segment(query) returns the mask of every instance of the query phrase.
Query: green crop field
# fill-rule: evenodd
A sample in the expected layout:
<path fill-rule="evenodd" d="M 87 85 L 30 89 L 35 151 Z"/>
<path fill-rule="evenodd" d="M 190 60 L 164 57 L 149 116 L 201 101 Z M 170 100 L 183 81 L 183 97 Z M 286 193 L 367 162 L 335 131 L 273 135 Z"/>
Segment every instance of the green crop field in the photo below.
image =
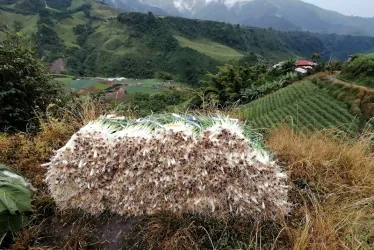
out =
<path fill-rule="evenodd" d="M 237 60 L 242 59 L 243 55 L 235 50 L 229 47 L 216 42 L 211 41 L 207 39 L 199 39 L 195 41 L 189 40 L 183 37 L 179 36 L 174 36 L 179 42 L 182 47 L 189 47 L 212 58 L 222 62 L 224 62 L 232 60 Z"/>
<path fill-rule="evenodd" d="M 150 94 L 160 92 L 162 91 L 162 89 L 158 89 L 150 87 L 142 86 L 128 86 L 125 88 L 128 94 L 139 93 L 137 92 L 144 93 L 148 93 Z"/>
<path fill-rule="evenodd" d="M 243 107 L 242 112 L 243 116 L 256 128 L 269 128 L 281 123 L 286 123 L 301 128 L 305 128 L 312 131 L 324 129 L 330 127 L 335 127 L 352 135 L 359 131 L 358 119 L 349 112 L 345 104 L 335 99 L 310 81 L 303 81 L 280 90 L 274 93 L 257 100 Z"/>
<path fill-rule="evenodd" d="M 71 82 L 74 77 L 74 76 L 67 75 L 61 74 L 49 74 L 49 76 L 53 78 L 53 80 L 63 83 L 65 87 L 68 87 L 69 86 Z"/>
<path fill-rule="evenodd" d="M 93 87 L 98 84 L 97 80 L 72 80 L 69 86 L 69 88 L 77 91 L 83 89 L 87 89 Z"/>
<path fill-rule="evenodd" d="M 98 83 L 92 87 L 95 87 L 93 88 L 100 90 L 104 90 L 110 87 L 109 85 L 100 83 Z"/>
<path fill-rule="evenodd" d="M 55 80 L 62 83 L 66 86 L 69 86 L 72 80 L 72 78 L 67 77 L 63 77 L 61 78 L 57 77 L 53 79 Z"/>
<path fill-rule="evenodd" d="M 145 80 L 141 80 L 137 81 L 140 82 L 144 85 L 142 86 L 151 87 L 152 87 L 156 85 L 162 84 L 165 83 L 161 80 L 157 79 L 143 79 Z"/>

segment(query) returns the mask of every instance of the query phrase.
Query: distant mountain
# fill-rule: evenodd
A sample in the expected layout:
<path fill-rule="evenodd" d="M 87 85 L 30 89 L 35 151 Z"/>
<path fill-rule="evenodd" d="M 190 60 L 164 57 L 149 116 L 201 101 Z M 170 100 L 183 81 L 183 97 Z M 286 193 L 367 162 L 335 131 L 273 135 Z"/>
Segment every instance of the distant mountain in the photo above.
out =
<path fill-rule="evenodd" d="M 0 0 L 0 8 L 14 7 L 23 11 L 30 12 L 34 12 L 46 5 L 52 8 L 63 10 L 71 6 L 78 6 L 84 3 L 100 3 L 116 9 L 122 12 L 140 12 L 144 13 L 151 12 L 156 15 L 167 16 L 176 16 L 195 19 L 210 20 L 263 28 L 271 28 L 283 31 L 309 31 L 319 33 L 374 36 L 374 18 L 367 18 L 350 16 L 346 16 L 337 12 L 326 10 L 311 4 L 306 3 L 300 0 L 189 0 L 31 0 Z"/>
<path fill-rule="evenodd" d="M 374 37 L 314 33 L 298 31 L 281 31 L 236 25 L 220 22 L 184 18 L 131 12 L 136 10 L 146 12 L 156 7 L 150 4 L 133 0 L 122 5 L 123 14 L 108 6 L 116 3 L 100 0 L 31 0 L 0 0 L 0 41 L 4 35 L 2 31 L 7 26 L 23 32 L 33 37 L 38 47 L 39 56 L 47 63 L 66 58 L 68 71 L 75 75 L 92 76 L 121 76 L 139 78 L 150 78 L 158 71 L 166 71 L 174 74 L 180 81 L 197 84 L 207 71 L 214 72 L 218 66 L 232 60 L 253 63 L 258 57 L 273 63 L 290 58 L 300 57 L 310 58 L 313 53 L 318 52 L 327 60 L 332 54 L 334 59 L 346 60 L 349 54 L 374 52 Z M 258 16 L 246 17 L 247 21 L 261 26 L 265 23 L 276 23 L 281 30 L 291 26 L 295 29 L 302 29 L 301 26 L 294 25 L 287 19 L 279 15 L 274 17 L 267 11 Z M 190 5 L 183 6 L 177 5 L 172 11 L 190 13 L 199 9 L 191 9 Z M 225 9 L 221 4 L 215 9 L 204 9 L 211 14 L 223 13 Z M 230 15 L 226 15 L 227 21 L 232 21 Z M 116 4 L 119 10 L 120 3 Z M 151 4 L 157 4 L 156 0 Z"/>
<path fill-rule="evenodd" d="M 138 0 L 144 3 L 161 8 L 170 15 L 175 15 L 190 18 L 194 18 L 234 23 L 238 23 L 244 25 L 262 27 L 266 28 L 270 27 L 281 30 L 300 30 L 324 33 L 351 34 L 352 35 L 374 35 L 374 18 L 366 18 L 346 16 L 336 12 L 323 9 L 311 4 L 298 0 L 242 0 L 238 1 L 226 0 Z M 115 0 L 126 2 L 127 0 Z"/>
<path fill-rule="evenodd" d="M 132 12 L 141 12 L 145 13 L 147 12 L 151 12 L 156 15 L 166 15 L 169 13 L 168 12 L 156 6 L 150 5 L 140 0 L 104 0 L 103 2 L 109 6 L 113 8 L 117 8 L 121 11 Z"/>

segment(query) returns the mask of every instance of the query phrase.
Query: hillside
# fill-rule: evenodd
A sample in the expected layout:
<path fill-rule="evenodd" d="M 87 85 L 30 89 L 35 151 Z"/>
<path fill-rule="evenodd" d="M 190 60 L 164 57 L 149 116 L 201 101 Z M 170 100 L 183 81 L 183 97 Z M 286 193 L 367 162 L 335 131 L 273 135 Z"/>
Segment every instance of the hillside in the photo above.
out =
<path fill-rule="evenodd" d="M 335 59 L 345 60 L 348 55 L 374 50 L 374 37 L 362 37 L 331 35 L 326 35 L 304 32 L 281 32 L 270 29 L 250 28 L 218 22 L 186 19 L 177 17 L 156 16 L 152 14 L 130 13 L 123 13 L 119 15 L 117 11 L 100 2 L 92 0 L 76 0 L 61 2 L 54 0 L 47 1 L 47 8 L 37 0 L 29 2 L 25 6 L 25 1 L 13 0 L 14 4 L 3 4 L 11 2 L 2 2 L 0 19 L 0 23 L 4 23 L 13 28 L 34 36 L 39 49 L 40 56 L 47 64 L 59 58 L 68 58 L 68 73 L 75 75 L 98 76 L 123 76 L 137 78 L 152 78 L 156 71 L 167 71 L 173 73 L 178 81 L 188 82 L 192 84 L 197 84 L 207 71 L 215 71 L 217 66 L 221 65 L 230 60 L 238 60 L 254 54 L 267 60 L 271 63 L 293 57 L 309 57 L 314 53 L 319 51 L 324 58 L 329 58 L 332 53 Z"/>
<path fill-rule="evenodd" d="M 354 88 L 350 90 L 343 87 L 333 86 L 328 81 L 320 82 L 316 85 L 307 79 L 289 86 L 257 100 L 241 108 L 242 115 L 255 127 L 261 129 L 268 129 L 284 123 L 299 129 L 305 129 L 309 131 L 318 131 L 326 128 L 333 127 L 353 135 L 361 131 L 361 127 L 366 125 L 366 121 L 362 119 L 364 114 L 361 112 L 359 107 L 354 107 L 354 103 L 350 101 L 351 94 L 356 101 L 355 92 Z M 366 95 L 358 95 L 359 100 L 364 107 L 368 97 L 363 97 Z M 370 110 L 371 115 L 374 115 L 373 110 Z M 370 96 L 373 98 L 374 96 L 371 92 Z M 365 116 L 370 119 L 369 114 Z"/>
<path fill-rule="evenodd" d="M 364 55 L 355 55 L 350 62 L 346 64 L 343 68 L 341 76 L 341 79 L 358 84 L 372 88 L 374 88 L 374 57 L 371 55 L 366 56 Z"/>
<path fill-rule="evenodd" d="M 231 23 L 266 28 L 270 27 L 280 30 L 303 30 L 315 32 L 360 35 L 374 35 L 374 18 L 366 18 L 347 16 L 341 14 L 337 12 L 326 10 L 299 0 L 252 0 L 232 1 L 182 0 L 178 1 L 174 0 L 111 0 L 107 3 L 113 7 L 122 8 L 124 10 L 129 10 L 128 5 L 137 6 L 135 10 L 140 12 L 157 7 L 170 15 L 218 21 L 223 21 Z M 148 8 L 144 8 L 144 4 L 147 4 Z"/>

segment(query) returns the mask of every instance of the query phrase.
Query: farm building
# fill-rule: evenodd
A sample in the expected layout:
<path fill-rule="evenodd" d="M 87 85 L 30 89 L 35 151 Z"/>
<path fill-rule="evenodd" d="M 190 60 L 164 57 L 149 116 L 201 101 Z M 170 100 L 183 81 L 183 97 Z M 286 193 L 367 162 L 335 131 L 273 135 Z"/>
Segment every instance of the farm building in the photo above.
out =
<path fill-rule="evenodd" d="M 300 60 L 296 60 L 295 65 L 297 68 L 302 67 L 313 67 L 317 65 L 317 64 L 311 61 L 304 59 L 298 59 Z M 283 60 L 282 62 L 278 62 L 280 63 L 274 65 L 273 68 L 282 68 L 285 63 Z"/>
<path fill-rule="evenodd" d="M 304 59 L 300 59 L 295 61 L 295 65 L 296 67 L 295 72 L 299 74 L 306 74 L 316 66 L 317 64 L 311 61 Z M 281 69 L 285 63 L 284 60 L 283 62 L 279 62 L 279 63 L 274 65 L 273 68 L 276 69 Z"/>
<path fill-rule="evenodd" d="M 295 64 L 297 68 L 298 66 L 298 68 L 301 67 L 312 67 L 317 65 L 317 64 L 308 60 L 304 59 L 299 59 L 301 60 L 297 60 Z"/>

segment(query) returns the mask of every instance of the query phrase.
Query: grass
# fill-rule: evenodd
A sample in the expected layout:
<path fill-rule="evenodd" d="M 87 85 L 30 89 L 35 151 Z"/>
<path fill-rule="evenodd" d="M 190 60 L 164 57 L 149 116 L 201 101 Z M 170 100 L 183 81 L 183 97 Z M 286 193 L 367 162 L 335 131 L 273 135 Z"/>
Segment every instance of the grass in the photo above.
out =
<path fill-rule="evenodd" d="M 207 39 L 199 39 L 192 41 L 180 36 L 174 36 L 179 42 L 182 47 L 189 47 L 195 50 L 212 58 L 222 62 L 226 62 L 232 60 L 238 60 L 242 58 L 244 55 L 240 53 L 233 49 L 229 47 L 216 42 L 211 41 Z"/>
<path fill-rule="evenodd" d="M 86 24 L 88 23 L 87 19 L 85 19 L 81 13 L 74 13 L 71 18 L 66 18 L 56 23 L 55 28 L 55 30 L 61 40 L 64 41 L 65 45 L 69 47 L 80 47 L 76 43 L 77 36 L 74 34 L 73 29 L 76 26 L 80 24 Z"/>
<path fill-rule="evenodd" d="M 148 93 L 150 94 L 160 92 L 162 91 L 162 89 L 158 89 L 149 87 L 141 86 L 128 86 L 124 89 L 126 89 L 127 93 L 131 94 L 136 93 Z"/>
<path fill-rule="evenodd" d="M 293 207 L 288 217 L 281 221 L 258 223 L 248 218 L 234 218 L 225 222 L 195 215 L 177 215 L 161 213 L 157 215 L 126 218 L 105 214 L 97 217 L 93 217 L 78 211 L 59 212 L 55 207 L 53 200 L 48 194 L 43 182 L 45 170 L 41 165 L 52 155 L 53 151 L 62 147 L 78 128 L 102 114 L 110 112 L 102 103 L 89 102 L 75 102 L 64 108 L 51 108 L 42 122 L 41 130 L 35 136 L 23 133 L 12 135 L 0 135 L 0 147 L 4 149 L 0 155 L 0 161 L 18 170 L 33 182 L 38 189 L 34 199 L 35 210 L 31 216 L 31 222 L 27 227 L 12 236 L 8 235 L 6 242 L 10 249 L 81 249 L 89 246 L 98 249 L 127 249 L 131 247 L 138 249 L 315 249 L 372 249 L 374 242 L 373 200 L 374 186 L 374 155 L 371 134 L 365 134 L 353 139 L 349 137 L 337 138 L 328 130 L 312 133 L 301 133 L 284 126 L 274 128 L 266 139 L 267 147 L 275 153 L 289 175 L 290 197 Z"/>
<path fill-rule="evenodd" d="M 88 37 L 88 43 L 96 44 L 94 46 L 99 46 L 100 50 L 115 56 L 119 56 L 124 55 L 128 53 L 134 53 L 139 52 L 137 48 L 141 45 L 137 44 L 131 45 L 126 44 L 129 38 L 129 32 L 126 26 L 122 25 L 118 22 L 111 22 L 110 25 L 107 23 L 101 23 L 97 28 L 96 32 Z"/>
<path fill-rule="evenodd" d="M 91 3 L 93 7 L 91 13 L 92 16 L 106 20 L 110 18 L 115 18 L 117 17 L 119 13 L 118 10 L 111 8 L 103 4 L 102 4 L 98 1 L 93 1 L 95 2 L 91 2 Z"/>
<path fill-rule="evenodd" d="M 93 86 L 93 87 L 100 90 L 104 90 L 110 87 L 110 86 L 106 84 L 99 83 Z"/>
<path fill-rule="evenodd" d="M 65 77 L 63 78 L 54 78 L 54 80 L 55 80 L 62 83 L 66 86 L 69 86 L 73 78 Z"/>
<path fill-rule="evenodd" d="M 352 140 L 347 137 L 340 140 L 331 136 L 328 131 L 324 131 L 311 134 L 301 134 L 284 127 L 272 131 L 268 141 L 269 148 L 276 152 L 280 160 L 285 162 L 287 171 L 292 181 L 303 188 L 298 191 L 303 195 L 304 204 L 295 210 L 302 213 L 306 223 L 299 228 L 285 227 L 286 233 L 291 235 L 293 249 L 372 249 L 374 242 L 373 198 L 374 184 L 374 157 L 372 145 L 372 134 L 367 134 Z"/>
<path fill-rule="evenodd" d="M 345 64 L 343 68 L 339 77 L 344 80 L 350 82 L 354 82 L 355 84 L 365 86 L 369 88 L 374 88 L 374 70 L 373 72 L 374 64 L 374 57 L 370 57 L 365 55 L 356 55 L 350 62 Z"/>
<path fill-rule="evenodd" d="M 93 87 L 97 84 L 97 80 L 72 80 L 69 86 L 70 89 L 75 89 L 73 90 L 78 91 L 82 89 L 87 89 L 91 87 Z"/>
<path fill-rule="evenodd" d="M 28 35 L 29 35 L 33 34 L 36 30 L 37 29 L 36 25 L 38 18 L 38 16 L 34 15 L 27 15 L 17 14 L 1 10 L 0 11 L 0 24 L 3 23 L 8 25 L 12 27 L 14 21 L 19 21 L 21 22 L 23 27 L 22 32 L 23 32 Z"/>
<path fill-rule="evenodd" d="M 131 84 L 131 86 L 126 86 L 126 90 L 130 95 L 138 92 L 143 93 L 148 93 L 150 94 L 164 91 L 170 89 L 167 87 L 183 87 L 183 85 L 178 83 L 174 84 L 165 84 L 165 88 L 153 88 L 157 85 L 161 85 L 164 84 L 164 80 L 154 79 L 145 79 L 139 80 L 129 79 L 125 81 L 127 84 Z M 139 82 L 143 84 L 139 86 L 138 86 L 134 84 L 138 83 Z"/>
<path fill-rule="evenodd" d="M 155 79 L 143 79 L 145 80 L 140 80 L 138 81 L 142 83 L 142 86 L 149 87 L 154 87 L 152 86 L 163 84 L 164 82 L 163 80 Z"/>
<path fill-rule="evenodd" d="M 85 0 L 72 0 L 71 2 L 71 6 L 67 9 L 71 10 L 75 9 L 83 5 L 84 4 L 85 4 L 89 1 Z"/>
<path fill-rule="evenodd" d="M 74 77 L 74 76 L 67 75 L 61 74 L 50 74 L 49 76 L 53 77 L 53 80 L 60 82 L 65 86 L 69 86 L 71 82 Z"/>

